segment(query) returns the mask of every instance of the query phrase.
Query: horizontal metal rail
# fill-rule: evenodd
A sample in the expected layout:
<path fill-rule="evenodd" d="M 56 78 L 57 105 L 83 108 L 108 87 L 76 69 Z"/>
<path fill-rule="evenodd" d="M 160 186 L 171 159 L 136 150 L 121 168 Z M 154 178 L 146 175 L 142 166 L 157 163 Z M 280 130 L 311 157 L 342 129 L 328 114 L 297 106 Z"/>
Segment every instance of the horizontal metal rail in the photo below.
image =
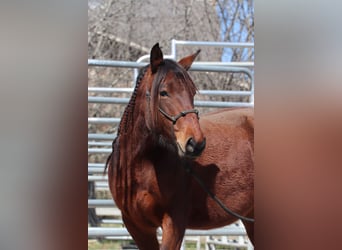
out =
<path fill-rule="evenodd" d="M 199 95 L 219 96 L 236 96 L 234 95 L 243 96 L 249 96 L 253 93 L 250 91 L 246 91 L 228 90 L 198 90 Z M 133 92 L 133 88 L 117 88 L 93 87 L 89 87 L 87 92 L 91 92 L 102 93 L 100 92 L 107 93 L 126 93 L 130 94 Z"/>
<path fill-rule="evenodd" d="M 89 59 L 88 60 L 88 66 L 92 66 L 107 67 L 112 67 L 131 68 L 138 68 L 143 67 L 147 65 L 147 63 L 141 63 L 126 61 L 108 60 Z"/>
<path fill-rule="evenodd" d="M 103 174 L 105 168 L 105 164 L 103 163 L 88 163 L 88 174 Z"/>
<path fill-rule="evenodd" d="M 103 163 L 88 163 L 88 169 L 89 167 L 98 168 L 104 168 L 105 166 L 105 164 Z"/>
<path fill-rule="evenodd" d="M 88 153 L 94 154 L 92 153 L 98 153 L 102 154 L 102 153 L 104 154 L 113 152 L 112 151 L 112 149 L 110 148 L 88 148 Z"/>
<path fill-rule="evenodd" d="M 245 102 L 233 102 L 213 101 L 209 101 L 195 100 L 194 102 L 195 106 L 200 107 L 215 107 L 219 108 L 230 107 L 253 107 L 254 105 L 253 103 Z M 129 98 L 125 98 L 105 97 L 97 97 L 89 96 L 88 98 L 88 102 L 91 103 L 113 104 L 128 104 L 129 100 Z"/>
<path fill-rule="evenodd" d="M 110 123 L 119 123 L 121 119 L 122 118 L 113 118 L 99 117 L 101 118 L 97 117 L 96 118 L 90 117 L 92 118 L 88 118 L 88 122 L 89 124 L 93 124 Z"/>
<path fill-rule="evenodd" d="M 128 104 L 128 103 L 130 99 L 128 98 L 124 98 L 106 97 L 100 97 L 88 96 L 88 103 L 99 103 L 116 104 Z"/>
<path fill-rule="evenodd" d="M 110 142 L 100 142 L 88 141 L 88 146 L 101 146 L 108 147 L 112 146 L 112 143 Z"/>
<path fill-rule="evenodd" d="M 202 95 L 219 96 L 249 96 L 253 94 L 251 91 L 245 91 L 227 90 L 199 90 L 199 94 Z"/>
<path fill-rule="evenodd" d="M 97 134 L 89 133 L 88 136 L 88 140 L 111 140 L 111 141 L 115 139 L 116 135 L 117 134 Z"/>
<path fill-rule="evenodd" d="M 243 227 L 233 226 L 227 226 L 227 227 L 215 229 L 207 230 L 197 230 L 187 229 L 185 233 L 185 236 L 224 236 L 228 235 L 233 236 L 245 236 L 247 235 L 245 230 Z M 107 227 L 99 228 L 89 227 L 88 230 L 88 237 L 98 237 L 103 236 L 101 237 L 112 236 L 130 236 L 130 235 L 126 228 L 113 228 Z M 161 230 L 157 230 L 158 237 L 162 235 L 162 231 Z"/>
<path fill-rule="evenodd" d="M 212 65 L 199 65 L 194 64 L 190 67 L 189 71 L 199 71 L 222 72 L 239 73 L 243 73 L 247 74 L 250 78 L 253 78 L 252 72 L 248 68 L 240 67 L 235 67 Z M 127 61 L 108 60 L 88 59 L 88 66 L 109 67 L 114 67 L 135 68 L 139 68 L 147 65 L 148 63 L 133 62 Z"/>
<path fill-rule="evenodd" d="M 199 46 L 209 46 L 220 47 L 239 48 L 254 48 L 254 43 L 248 42 L 222 42 L 212 41 L 214 42 L 206 41 L 191 41 L 179 40 L 173 39 L 172 42 L 172 44 L 187 46 L 194 46 L 192 45 Z"/>
<path fill-rule="evenodd" d="M 118 219 L 103 219 L 102 218 L 101 223 L 108 224 L 124 224 L 123 221 L 124 220 Z"/>
<path fill-rule="evenodd" d="M 106 175 L 101 175 L 103 176 L 99 175 L 101 176 L 95 175 L 88 175 L 88 181 L 108 181 L 108 176 Z"/>
<path fill-rule="evenodd" d="M 232 62 L 224 62 L 206 61 L 203 61 L 199 62 L 194 62 L 193 65 L 212 65 L 221 66 L 238 67 L 254 67 L 254 62 L 249 61 L 241 62 L 234 61 Z"/>
<path fill-rule="evenodd" d="M 111 207 L 109 208 L 115 207 L 115 204 L 113 200 L 105 199 L 88 199 L 88 208 L 105 207 Z"/>
<path fill-rule="evenodd" d="M 131 94 L 133 92 L 134 88 L 118 88 L 102 87 L 88 87 L 88 92 L 97 92 L 114 93 L 127 93 Z"/>
<path fill-rule="evenodd" d="M 88 167 L 88 174 L 103 174 L 104 170 L 104 166 L 103 168 L 95 167 Z M 89 179 L 89 176 L 88 177 Z"/>

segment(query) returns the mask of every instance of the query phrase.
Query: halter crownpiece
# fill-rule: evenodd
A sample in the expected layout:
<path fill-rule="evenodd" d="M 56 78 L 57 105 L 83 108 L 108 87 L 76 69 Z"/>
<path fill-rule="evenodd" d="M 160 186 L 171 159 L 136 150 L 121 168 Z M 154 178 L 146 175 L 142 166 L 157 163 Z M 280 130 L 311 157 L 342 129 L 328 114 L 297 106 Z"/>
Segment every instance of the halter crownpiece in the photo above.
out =
<path fill-rule="evenodd" d="M 181 111 L 178 115 L 174 116 L 172 116 L 168 114 L 163 110 L 159 107 L 159 111 L 168 119 L 174 123 L 172 124 L 175 124 L 179 118 L 183 117 L 190 113 L 194 113 L 196 114 L 198 119 L 199 119 L 199 111 L 196 109 Z"/>

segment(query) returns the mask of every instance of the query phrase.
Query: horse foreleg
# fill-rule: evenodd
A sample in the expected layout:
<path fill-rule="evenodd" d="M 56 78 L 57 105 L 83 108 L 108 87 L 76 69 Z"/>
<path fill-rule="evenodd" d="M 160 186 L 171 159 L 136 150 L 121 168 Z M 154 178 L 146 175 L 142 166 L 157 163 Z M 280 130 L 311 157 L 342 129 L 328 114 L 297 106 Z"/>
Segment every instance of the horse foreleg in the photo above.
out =
<path fill-rule="evenodd" d="M 123 216 L 123 220 L 126 227 L 129 232 L 134 240 L 139 249 L 140 250 L 159 250 L 159 244 L 156 233 L 156 228 L 145 228 L 147 227 L 141 228 L 136 226 L 136 224 L 129 219 L 128 219 Z"/>
<path fill-rule="evenodd" d="M 171 216 L 167 214 L 168 215 L 164 215 L 162 223 L 162 229 L 163 229 L 161 246 L 160 249 L 163 250 L 176 250 L 180 249 L 184 235 L 185 231 L 185 227 L 184 218 L 171 217 Z"/>

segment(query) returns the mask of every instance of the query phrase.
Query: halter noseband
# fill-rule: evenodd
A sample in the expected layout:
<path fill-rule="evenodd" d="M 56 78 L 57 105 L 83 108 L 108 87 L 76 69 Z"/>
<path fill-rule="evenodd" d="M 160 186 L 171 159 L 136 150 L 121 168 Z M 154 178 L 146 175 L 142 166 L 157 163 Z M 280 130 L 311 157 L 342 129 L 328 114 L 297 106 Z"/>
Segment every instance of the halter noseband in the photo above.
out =
<path fill-rule="evenodd" d="M 172 116 L 167 113 L 159 107 L 159 111 L 168 119 L 173 122 L 173 125 L 176 124 L 177 120 L 180 118 L 185 116 L 190 113 L 194 113 L 196 114 L 198 119 L 199 119 L 199 111 L 196 109 L 181 111 L 178 115 L 174 116 Z"/>

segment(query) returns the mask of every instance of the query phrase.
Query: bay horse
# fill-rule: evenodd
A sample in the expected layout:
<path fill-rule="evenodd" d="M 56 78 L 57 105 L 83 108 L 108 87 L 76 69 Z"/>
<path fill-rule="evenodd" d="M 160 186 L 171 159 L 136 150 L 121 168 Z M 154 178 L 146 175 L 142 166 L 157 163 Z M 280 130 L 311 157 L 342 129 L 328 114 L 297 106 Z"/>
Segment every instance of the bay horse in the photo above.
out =
<path fill-rule="evenodd" d="M 219 227 L 233 223 L 237 218 L 225 212 L 208 194 L 187 170 L 191 169 L 207 188 L 229 208 L 240 215 L 253 217 L 254 181 L 254 109 L 242 108 L 219 110 L 199 117 L 198 111 L 194 109 L 194 96 L 197 90 L 187 71 L 200 51 L 177 62 L 164 58 L 158 43 L 151 49 L 150 64 L 140 70 L 133 93 L 120 122 L 117 135 L 113 142 L 112 152 L 107 161 L 110 190 L 116 204 L 121 211 L 124 224 L 140 250 L 180 249 L 186 228 L 195 229 L 209 229 Z M 254 243 L 253 234 L 254 223 L 243 221 L 250 240 Z M 159 245 L 156 233 L 158 227 L 162 227 L 162 239 Z"/>

